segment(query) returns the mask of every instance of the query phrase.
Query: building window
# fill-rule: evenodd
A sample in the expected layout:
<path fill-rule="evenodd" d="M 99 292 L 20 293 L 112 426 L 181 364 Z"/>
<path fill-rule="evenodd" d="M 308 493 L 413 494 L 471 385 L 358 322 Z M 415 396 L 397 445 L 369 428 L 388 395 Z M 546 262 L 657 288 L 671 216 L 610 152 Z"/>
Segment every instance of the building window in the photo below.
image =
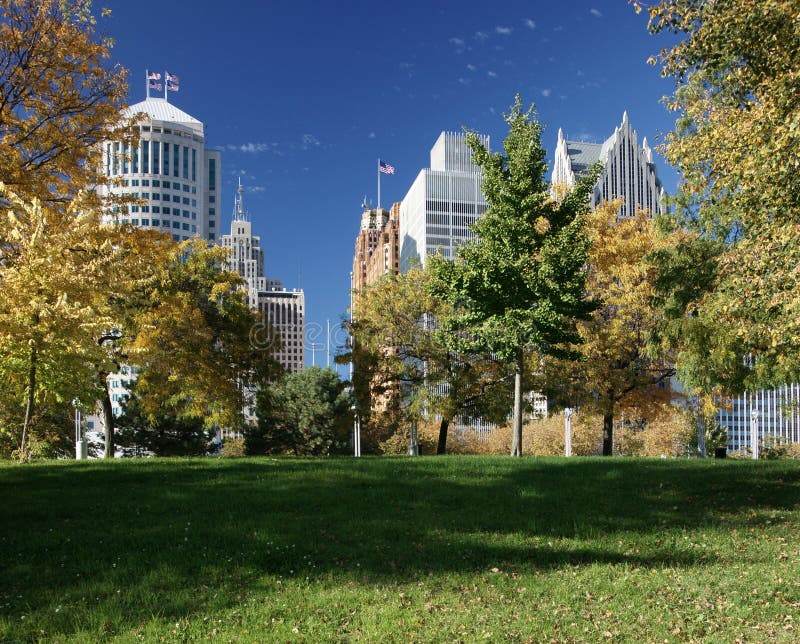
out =
<path fill-rule="evenodd" d="M 208 224 L 210 229 L 215 227 L 215 221 L 213 220 L 209 220 Z"/>
<path fill-rule="evenodd" d="M 208 189 L 212 191 L 215 190 L 216 180 L 216 158 L 209 158 L 209 178 Z"/>
<path fill-rule="evenodd" d="M 162 210 L 163 214 L 170 214 L 170 208 L 165 206 Z"/>
<path fill-rule="evenodd" d="M 215 203 L 216 201 L 216 196 L 214 195 L 210 195 L 208 201 L 209 199 L 209 203 Z"/>
<path fill-rule="evenodd" d="M 182 176 L 184 179 L 188 179 L 189 173 L 189 150 L 187 146 L 183 146 L 183 169 Z"/>
<path fill-rule="evenodd" d="M 173 195 L 172 198 L 172 202 L 176 203 L 180 203 L 181 199 L 180 196 L 176 195 Z"/>
<path fill-rule="evenodd" d="M 152 219 L 152 226 L 156 227 L 160 225 L 160 220 L 158 219 Z"/>
<path fill-rule="evenodd" d="M 213 240 L 215 239 L 215 235 L 212 231 L 212 233 L 209 233 L 208 238 L 209 240 Z"/>
<path fill-rule="evenodd" d="M 169 143 L 163 141 L 163 157 L 162 174 L 169 175 Z"/>
<path fill-rule="evenodd" d="M 191 174 L 191 179 L 193 182 L 196 181 L 196 151 L 193 147 L 192 151 Z"/>
<path fill-rule="evenodd" d="M 152 182 L 152 186 L 155 187 L 160 187 L 160 180 L 153 180 Z"/>
<path fill-rule="evenodd" d="M 176 221 L 173 221 L 172 224 L 172 228 L 176 229 L 180 229 L 180 223 Z"/>
<path fill-rule="evenodd" d="M 152 151 L 153 155 L 152 162 L 151 174 L 159 174 L 160 170 L 160 147 L 158 141 L 154 141 Z M 153 180 L 152 185 L 158 187 L 160 184 L 159 180 Z"/>
<path fill-rule="evenodd" d="M 152 212 L 157 214 L 160 213 L 160 206 L 152 206 Z"/>
<path fill-rule="evenodd" d="M 141 224 L 144 226 L 149 226 L 150 224 L 150 220 L 148 219 L 144 219 L 144 217 L 141 221 Z"/>

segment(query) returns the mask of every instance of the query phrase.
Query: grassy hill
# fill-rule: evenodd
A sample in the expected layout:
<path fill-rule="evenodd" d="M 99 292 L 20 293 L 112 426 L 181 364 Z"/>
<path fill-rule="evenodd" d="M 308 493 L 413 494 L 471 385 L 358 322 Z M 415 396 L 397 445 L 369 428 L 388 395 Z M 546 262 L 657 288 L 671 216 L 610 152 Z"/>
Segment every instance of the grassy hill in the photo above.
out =
<path fill-rule="evenodd" d="M 492 457 L 316 459 L 206 459 L 0 464 L 3 499 L 0 516 L 0 641 L 327 641 L 570 641 L 627 640 L 796 641 L 800 635 L 800 467 L 794 462 L 556 459 Z"/>

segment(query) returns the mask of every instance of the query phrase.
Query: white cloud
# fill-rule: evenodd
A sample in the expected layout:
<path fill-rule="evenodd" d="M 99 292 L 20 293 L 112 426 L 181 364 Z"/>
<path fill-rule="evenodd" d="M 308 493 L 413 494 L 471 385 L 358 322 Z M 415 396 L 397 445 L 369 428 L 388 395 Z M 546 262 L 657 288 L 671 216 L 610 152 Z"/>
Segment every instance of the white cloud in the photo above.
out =
<path fill-rule="evenodd" d="M 304 151 L 312 147 L 320 147 L 320 142 L 314 135 L 310 134 L 303 134 L 301 141 L 301 147 Z"/>
<path fill-rule="evenodd" d="M 488 35 L 484 32 L 480 31 L 477 31 L 474 36 L 474 38 L 480 42 L 484 42 L 488 39 Z"/>
<path fill-rule="evenodd" d="M 595 8 L 591 8 L 590 11 L 591 15 L 592 15 L 597 18 L 601 18 L 603 14 L 597 9 Z"/>
<path fill-rule="evenodd" d="M 231 151 L 236 151 L 246 153 L 260 153 L 272 150 L 277 144 L 248 142 L 243 144 L 229 144 L 224 147 Z"/>
<path fill-rule="evenodd" d="M 477 67 L 476 66 L 472 64 L 469 64 L 466 66 L 467 70 L 468 70 L 472 72 L 476 71 Z"/>
<path fill-rule="evenodd" d="M 535 29 L 536 25 L 535 21 L 529 18 L 524 21 L 524 25 L 528 28 L 531 29 Z"/>
<path fill-rule="evenodd" d="M 453 37 L 449 39 L 449 42 L 453 45 L 460 48 L 460 47 L 464 47 L 465 43 L 466 42 L 462 39 L 457 37 Z"/>
<path fill-rule="evenodd" d="M 244 188 L 245 192 L 250 193 L 261 193 L 266 191 L 266 187 L 264 186 L 244 186 Z"/>
<path fill-rule="evenodd" d="M 461 76 L 458 80 L 458 83 L 465 86 L 470 84 L 470 82 L 469 80 L 462 77 Z"/>
<path fill-rule="evenodd" d="M 548 88 L 541 90 L 542 97 L 543 96 L 547 98 L 551 95 L 551 90 Z"/>
<path fill-rule="evenodd" d="M 375 132 L 370 132 L 368 136 L 369 139 L 375 139 L 376 137 L 376 136 Z"/>
<path fill-rule="evenodd" d="M 513 29 L 510 27 L 500 26 L 495 27 L 495 32 L 500 35 L 508 35 L 512 33 Z"/>
<path fill-rule="evenodd" d="M 495 78 L 498 76 L 497 73 L 491 70 L 490 69 L 487 73 L 487 76 L 491 78 Z"/>

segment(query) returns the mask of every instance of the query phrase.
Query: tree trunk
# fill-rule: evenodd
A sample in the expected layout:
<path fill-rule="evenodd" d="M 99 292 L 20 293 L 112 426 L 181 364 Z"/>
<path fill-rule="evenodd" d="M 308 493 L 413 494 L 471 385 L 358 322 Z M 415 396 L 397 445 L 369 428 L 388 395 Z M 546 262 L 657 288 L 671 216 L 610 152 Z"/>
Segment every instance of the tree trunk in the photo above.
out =
<path fill-rule="evenodd" d="M 105 432 L 104 458 L 114 458 L 115 451 L 114 440 L 115 422 L 112 404 L 108 390 L 107 374 L 100 374 L 103 392 L 102 403 Z"/>
<path fill-rule="evenodd" d="M 613 452 L 613 427 L 614 417 L 613 412 L 608 412 L 603 414 L 603 435 L 602 456 L 612 456 Z"/>
<path fill-rule="evenodd" d="M 28 380 L 28 388 L 25 415 L 23 424 L 21 441 L 20 446 L 20 461 L 24 461 L 28 460 L 29 454 L 28 444 L 29 440 L 30 427 L 34 410 L 36 377 L 37 355 L 36 345 L 32 343 L 30 354 L 30 364 Z"/>
<path fill-rule="evenodd" d="M 446 452 L 446 448 L 447 436 L 450 419 L 448 418 L 442 417 L 440 424 L 438 441 L 437 448 L 437 455 L 444 455 Z"/>
<path fill-rule="evenodd" d="M 522 456 L 522 383 L 524 363 L 524 355 L 521 346 L 517 351 L 515 362 L 514 389 L 514 396 L 512 440 L 512 448 L 511 455 L 517 457 Z"/>

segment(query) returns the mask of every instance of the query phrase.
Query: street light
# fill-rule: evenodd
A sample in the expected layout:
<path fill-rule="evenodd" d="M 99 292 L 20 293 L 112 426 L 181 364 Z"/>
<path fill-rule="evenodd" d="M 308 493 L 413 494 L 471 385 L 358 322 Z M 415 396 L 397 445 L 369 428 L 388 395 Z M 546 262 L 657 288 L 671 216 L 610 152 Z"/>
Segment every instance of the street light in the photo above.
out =
<path fill-rule="evenodd" d="M 759 410 L 755 407 L 751 412 L 751 442 L 752 460 L 758 460 L 759 456 L 759 445 L 758 441 L 759 437 L 759 430 L 758 426 L 759 414 Z"/>
<path fill-rule="evenodd" d="M 77 398 L 72 400 L 72 404 L 75 409 L 75 414 L 74 418 L 75 424 L 75 438 L 76 460 L 84 460 L 88 458 L 88 446 L 83 436 L 82 419 L 82 415 L 80 409 L 80 402 Z"/>

